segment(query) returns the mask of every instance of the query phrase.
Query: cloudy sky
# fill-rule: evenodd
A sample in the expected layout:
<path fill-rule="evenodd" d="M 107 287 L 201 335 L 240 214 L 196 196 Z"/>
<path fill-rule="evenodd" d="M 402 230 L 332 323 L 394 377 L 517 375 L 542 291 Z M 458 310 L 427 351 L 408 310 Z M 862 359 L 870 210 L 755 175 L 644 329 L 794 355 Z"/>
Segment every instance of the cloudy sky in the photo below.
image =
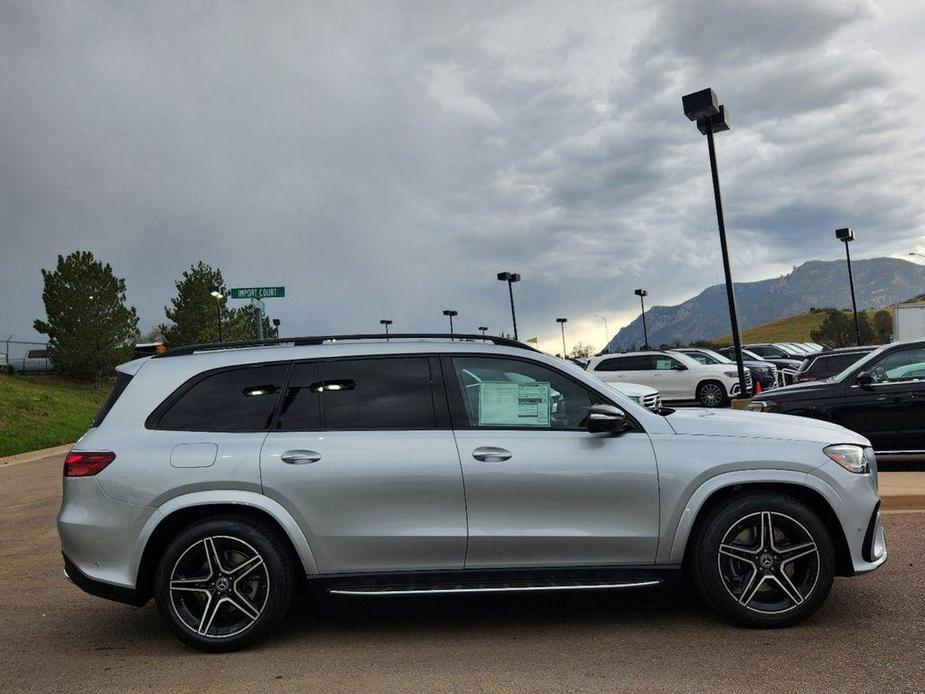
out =
<path fill-rule="evenodd" d="M 680 95 L 711 85 L 731 112 L 732 130 L 717 137 L 735 278 L 749 280 L 778 275 L 806 259 L 842 257 L 832 229 L 848 224 L 857 229 L 856 257 L 925 252 L 925 52 L 925 4 L 914 0 L 759 0 L 584 2 L 191 2 L 73 3 L 0 0 L 0 333 L 30 336 L 32 320 L 42 315 L 40 267 L 53 267 L 57 254 L 88 248 L 125 278 L 144 330 L 162 320 L 178 274 L 200 259 L 222 268 L 228 286 L 286 285 L 288 297 L 267 303 L 287 334 L 373 330 L 385 316 L 400 330 L 443 329 L 443 308 L 459 310 L 458 330 L 510 329 L 506 289 L 494 276 L 500 270 L 519 271 L 524 279 L 516 288 L 521 338 L 537 335 L 556 350 L 557 316 L 568 316 L 569 339 L 604 343 L 602 314 L 614 331 L 636 313 L 634 287 L 646 286 L 653 303 L 673 304 L 722 279 L 705 141 L 681 113 Z"/>

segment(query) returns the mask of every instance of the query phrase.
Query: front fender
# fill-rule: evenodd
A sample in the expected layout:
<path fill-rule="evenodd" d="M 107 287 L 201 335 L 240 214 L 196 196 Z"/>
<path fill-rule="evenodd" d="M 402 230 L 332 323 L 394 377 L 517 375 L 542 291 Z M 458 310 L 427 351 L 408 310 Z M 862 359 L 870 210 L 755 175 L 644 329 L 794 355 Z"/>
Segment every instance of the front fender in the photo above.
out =
<path fill-rule="evenodd" d="M 318 574 L 317 565 L 307 540 L 300 527 L 284 507 L 268 497 L 255 492 L 236 490 L 217 490 L 191 493 L 172 498 L 157 508 L 150 516 L 142 528 L 134 554 L 131 560 L 130 575 L 137 576 L 141 561 L 149 540 L 160 523 L 172 514 L 183 509 L 214 505 L 239 505 L 258 509 L 270 515 L 281 527 L 293 545 L 307 575 Z"/>
<path fill-rule="evenodd" d="M 754 469 L 720 474 L 705 481 L 690 495 L 675 527 L 670 544 L 666 543 L 660 548 L 658 563 L 681 564 L 694 523 L 707 500 L 716 492 L 736 485 L 759 484 L 790 484 L 810 488 L 824 498 L 843 524 L 845 516 L 844 504 L 832 488 L 822 480 L 813 475 L 798 471 L 778 469 Z"/>

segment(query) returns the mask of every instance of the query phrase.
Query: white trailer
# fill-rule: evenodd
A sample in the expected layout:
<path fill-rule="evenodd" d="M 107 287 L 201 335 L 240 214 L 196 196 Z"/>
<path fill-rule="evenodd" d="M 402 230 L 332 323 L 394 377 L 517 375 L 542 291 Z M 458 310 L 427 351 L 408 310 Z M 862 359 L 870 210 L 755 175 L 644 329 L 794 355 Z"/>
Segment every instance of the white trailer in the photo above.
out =
<path fill-rule="evenodd" d="M 893 341 L 902 341 L 925 340 L 925 303 L 898 304 L 894 309 L 893 322 Z"/>

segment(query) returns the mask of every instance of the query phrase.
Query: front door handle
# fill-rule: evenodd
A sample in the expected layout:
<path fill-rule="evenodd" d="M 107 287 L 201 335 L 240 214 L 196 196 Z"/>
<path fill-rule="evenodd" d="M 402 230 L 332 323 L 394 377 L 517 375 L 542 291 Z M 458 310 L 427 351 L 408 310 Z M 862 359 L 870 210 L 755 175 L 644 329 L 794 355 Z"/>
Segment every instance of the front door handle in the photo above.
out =
<path fill-rule="evenodd" d="M 487 446 L 474 449 L 472 453 L 473 458 L 480 461 L 487 462 L 501 462 L 509 459 L 513 456 L 510 451 L 499 447 Z"/>
<path fill-rule="evenodd" d="M 322 457 L 320 453 L 310 450 L 290 450 L 285 452 L 280 456 L 283 462 L 296 465 L 313 463 L 319 461 Z"/>

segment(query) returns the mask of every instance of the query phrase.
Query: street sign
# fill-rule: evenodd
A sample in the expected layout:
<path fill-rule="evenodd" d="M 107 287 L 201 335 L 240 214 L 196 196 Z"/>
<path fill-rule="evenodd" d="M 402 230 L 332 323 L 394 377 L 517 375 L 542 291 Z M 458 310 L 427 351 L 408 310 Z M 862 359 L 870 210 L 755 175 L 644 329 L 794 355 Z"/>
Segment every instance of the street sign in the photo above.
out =
<path fill-rule="evenodd" d="M 285 297 L 285 287 L 253 287 L 251 288 L 231 288 L 229 291 L 229 298 L 236 299 L 253 299 L 276 298 Z"/>

